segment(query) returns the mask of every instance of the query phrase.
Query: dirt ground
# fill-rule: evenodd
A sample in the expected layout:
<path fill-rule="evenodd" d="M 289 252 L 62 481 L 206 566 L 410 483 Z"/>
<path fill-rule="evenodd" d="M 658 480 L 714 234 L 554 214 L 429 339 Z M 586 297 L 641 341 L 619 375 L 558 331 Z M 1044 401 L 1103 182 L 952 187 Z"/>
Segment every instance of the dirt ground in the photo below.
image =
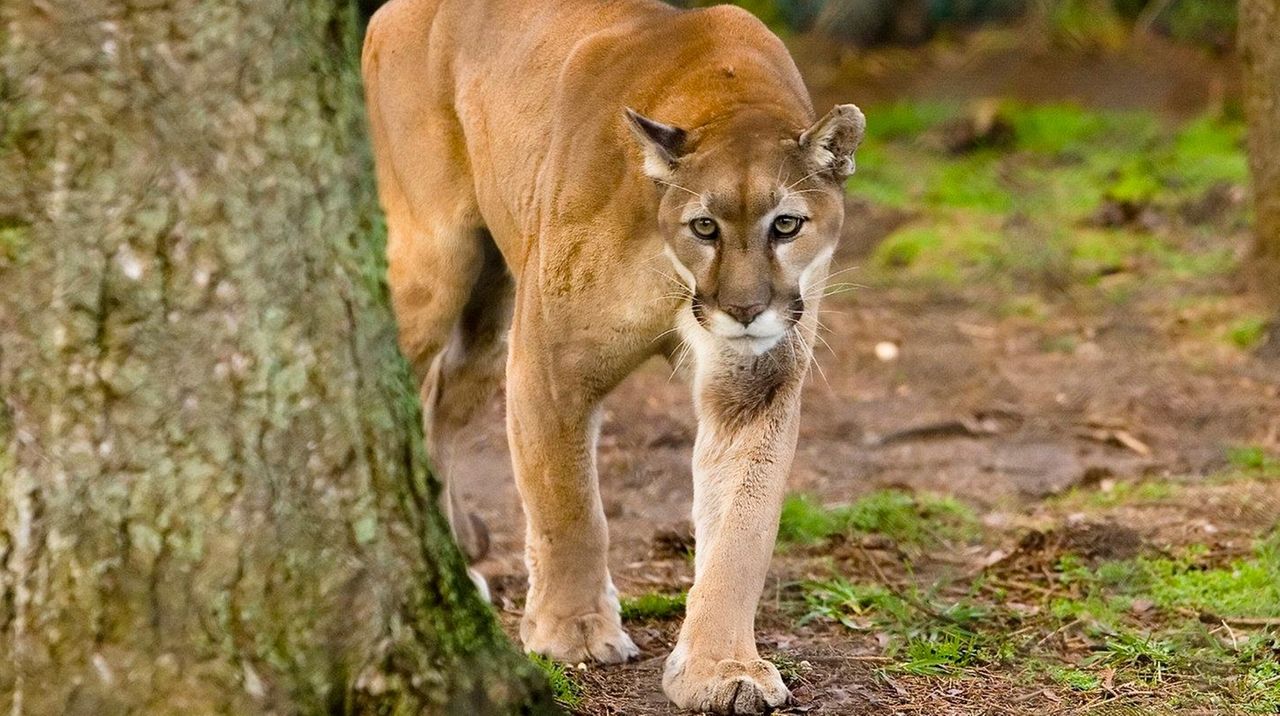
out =
<path fill-rule="evenodd" d="M 806 388 L 803 422 L 790 488 L 838 505 L 883 488 L 956 497 L 978 514 L 983 530 L 975 540 L 931 546 L 914 554 L 909 575 L 892 544 L 831 542 L 778 552 L 758 617 L 760 651 L 802 666 L 787 672 L 798 703 L 790 713 L 892 714 L 1164 713 L 1159 692 L 1124 686 L 1084 695 L 1001 668 L 957 678 L 922 677 L 892 672 L 881 634 L 820 620 L 798 623 L 796 583 L 836 572 L 861 581 L 964 583 L 978 573 L 1020 584 L 1033 580 L 1060 551 L 1053 546 L 1091 525 L 1104 525 L 1147 550 L 1202 543 L 1229 554 L 1241 553 L 1280 516 L 1280 481 L 1257 480 L 1223 484 L 1206 479 L 1231 469 L 1226 450 L 1235 444 L 1280 449 L 1280 365 L 1201 335 L 1177 299 L 1187 288 L 1150 284 L 1124 304 L 1076 302 L 1068 294 L 1052 302 L 1048 318 L 1035 322 L 999 311 L 999 288 L 972 284 L 941 291 L 866 275 L 866 257 L 902 217 L 851 200 L 845 240 L 835 269 L 863 287 L 832 297 L 824 304 L 825 342 Z M 622 595 L 685 591 L 692 581 L 692 564 L 668 548 L 673 536 L 687 532 L 691 489 L 689 462 L 695 426 L 687 386 L 663 363 L 654 360 L 609 398 L 599 453 L 599 471 L 610 528 L 612 573 Z M 898 94 L 914 98 L 998 92 L 1034 99 L 1072 99 L 1100 104 L 1141 102 L 1158 110 L 1190 111 L 1229 94 L 1230 67 L 1220 60 L 1165 50 L 1153 62 L 1025 57 L 1002 64 L 994 51 L 951 48 L 933 62 L 913 59 Z M 463 496 L 492 529 L 492 550 L 479 569 L 489 577 L 503 621 L 515 636 L 524 589 L 521 512 L 508 462 L 499 404 L 476 427 Z M 679 616 L 628 623 L 642 657 L 622 667 L 588 666 L 574 674 L 583 692 L 580 714 L 676 714 L 660 692 L 662 663 L 674 642 Z M 893 52 L 850 58 L 809 49 L 804 61 L 816 95 L 892 100 Z M 1064 493 L 1114 490 L 1117 484 L 1168 480 L 1180 489 L 1167 499 L 1120 501 L 1062 499 Z M 1216 311 L 1229 315 L 1258 308 L 1229 278 L 1206 278 L 1199 290 L 1218 297 Z M 1141 98 L 1098 80 L 1098 69 L 1123 67 L 1123 81 L 1142 88 Z M 836 68 L 860 63 L 879 69 L 841 85 Z M 1247 234 L 1231 230 L 1221 239 L 1243 253 Z M 883 361 L 874 348 L 885 341 L 899 348 L 896 358 Z M 1044 347 L 1064 335 L 1072 338 L 1064 350 Z M 1104 533 L 1102 552 L 1116 550 Z M 1048 535 L 1049 546 L 1027 544 Z"/>

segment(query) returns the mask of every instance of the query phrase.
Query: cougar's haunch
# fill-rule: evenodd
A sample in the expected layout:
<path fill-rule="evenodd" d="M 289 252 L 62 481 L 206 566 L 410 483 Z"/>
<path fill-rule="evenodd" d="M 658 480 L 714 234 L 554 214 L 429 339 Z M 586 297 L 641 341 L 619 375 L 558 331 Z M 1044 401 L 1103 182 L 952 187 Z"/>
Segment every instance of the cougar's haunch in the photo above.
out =
<path fill-rule="evenodd" d="M 782 43 L 750 14 L 730 6 L 684 11 L 650 0 L 392 0 L 374 15 L 365 41 L 363 67 L 380 199 L 388 220 L 389 280 L 403 348 L 421 380 L 428 448 L 445 487 L 441 504 L 467 554 L 482 554 L 485 533 L 456 500 L 462 429 L 506 378 L 507 428 L 516 479 L 527 519 L 526 554 L 530 584 L 521 633 L 526 648 L 563 660 L 625 661 L 638 652 L 619 622 L 617 595 L 607 567 L 607 530 L 598 490 L 594 452 L 602 398 L 644 359 L 688 348 L 699 427 L 694 449 L 695 580 L 677 645 L 667 661 L 662 688 L 680 707 L 724 713 L 755 713 L 776 707 L 790 698 L 775 667 L 759 658 L 753 634 L 755 609 L 763 587 L 797 433 L 801 384 L 810 364 L 818 306 L 843 219 L 842 183 L 852 173 L 865 122 L 857 107 L 841 104 L 817 120 L 800 76 Z"/>

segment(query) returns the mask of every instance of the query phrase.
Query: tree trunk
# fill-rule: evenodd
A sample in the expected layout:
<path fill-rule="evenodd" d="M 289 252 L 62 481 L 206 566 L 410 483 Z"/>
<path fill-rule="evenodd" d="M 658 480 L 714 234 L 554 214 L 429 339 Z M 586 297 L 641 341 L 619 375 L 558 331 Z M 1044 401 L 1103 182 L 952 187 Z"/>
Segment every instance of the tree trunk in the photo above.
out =
<path fill-rule="evenodd" d="M 512 649 L 467 578 L 435 503 L 436 486 L 426 471 L 415 394 L 395 345 L 357 79 L 356 14 L 351 6 L 328 0 L 36 0 L 0 4 L 0 483 L 0 711 L 13 714 L 222 713 L 542 713 L 553 709 L 537 671 Z"/>
<path fill-rule="evenodd" d="M 1253 186 L 1256 236 L 1253 272 L 1259 284 L 1280 309 L 1280 3 L 1276 0 L 1242 0 L 1240 12 L 1240 42 L 1245 68 L 1246 111 L 1249 124 L 1249 155 Z"/>

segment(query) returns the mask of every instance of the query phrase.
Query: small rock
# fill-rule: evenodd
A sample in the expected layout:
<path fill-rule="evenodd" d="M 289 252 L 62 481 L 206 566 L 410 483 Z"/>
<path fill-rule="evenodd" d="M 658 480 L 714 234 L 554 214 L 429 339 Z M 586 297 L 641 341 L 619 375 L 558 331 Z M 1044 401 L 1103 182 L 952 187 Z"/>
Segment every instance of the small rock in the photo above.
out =
<path fill-rule="evenodd" d="M 900 349 L 896 343 L 889 341 L 881 341 L 876 344 L 874 350 L 877 359 L 883 362 L 891 362 L 897 359 L 900 354 Z"/>

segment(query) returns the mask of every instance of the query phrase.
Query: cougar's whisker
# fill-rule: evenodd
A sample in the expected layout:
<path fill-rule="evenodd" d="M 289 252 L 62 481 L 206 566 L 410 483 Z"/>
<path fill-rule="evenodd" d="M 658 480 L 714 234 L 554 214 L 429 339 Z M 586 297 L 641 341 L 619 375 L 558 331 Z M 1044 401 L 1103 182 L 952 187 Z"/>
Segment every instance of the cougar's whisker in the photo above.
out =
<path fill-rule="evenodd" d="M 673 326 L 673 327 L 659 334 L 652 339 L 649 343 L 654 343 L 668 335 L 676 332 L 679 330 L 679 326 Z"/>
<path fill-rule="evenodd" d="M 800 179 L 787 185 L 785 188 L 789 190 L 793 187 L 805 181 L 810 178 L 819 174 L 826 170 L 825 168 L 823 169 L 816 170 L 804 176 Z"/>
<path fill-rule="evenodd" d="M 678 184 L 668 181 L 660 179 L 653 179 L 658 183 L 678 189 L 682 190 L 697 198 L 701 201 L 703 198 L 701 194 Z"/>
<path fill-rule="evenodd" d="M 677 361 L 671 373 L 668 378 L 669 383 L 680 370 L 685 360 L 691 351 L 691 346 L 685 341 L 677 358 Z"/>

